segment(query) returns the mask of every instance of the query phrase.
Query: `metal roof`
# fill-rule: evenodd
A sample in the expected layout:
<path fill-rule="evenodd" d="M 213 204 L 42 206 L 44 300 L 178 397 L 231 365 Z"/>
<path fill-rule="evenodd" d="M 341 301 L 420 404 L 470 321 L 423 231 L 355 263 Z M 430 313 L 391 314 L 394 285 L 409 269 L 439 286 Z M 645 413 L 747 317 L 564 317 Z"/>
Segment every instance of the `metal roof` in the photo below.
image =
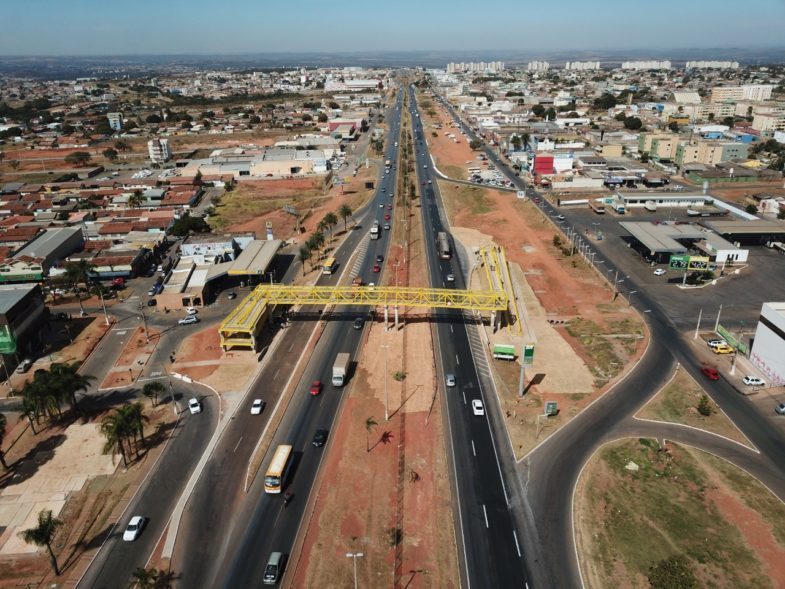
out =
<path fill-rule="evenodd" d="M 722 235 L 737 234 L 737 235 L 776 234 L 785 234 L 785 221 L 772 219 L 747 220 L 746 221 L 727 220 L 701 221 L 704 226 Z"/>
<path fill-rule="evenodd" d="M 684 246 L 677 242 L 665 228 L 671 228 L 674 226 L 657 225 L 647 222 L 621 222 L 618 224 L 635 238 L 653 252 L 685 253 L 689 250 Z M 677 235 L 681 236 L 681 234 L 677 232 Z M 699 238 L 700 234 L 695 237 Z"/>
<path fill-rule="evenodd" d="M 252 240 L 243 250 L 232 264 L 231 268 L 227 271 L 229 275 L 256 275 L 264 273 L 282 244 L 282 240 Z"/>

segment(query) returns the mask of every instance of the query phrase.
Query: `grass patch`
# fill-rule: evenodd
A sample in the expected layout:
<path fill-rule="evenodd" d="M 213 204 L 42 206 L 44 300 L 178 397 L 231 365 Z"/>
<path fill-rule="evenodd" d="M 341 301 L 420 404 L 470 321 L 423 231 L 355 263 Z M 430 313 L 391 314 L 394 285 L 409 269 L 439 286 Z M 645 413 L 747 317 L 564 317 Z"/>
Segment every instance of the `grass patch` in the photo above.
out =
<path fill-rule="evenodd" d="M 308 189 L 300 191 L 295 195 L 269 194 L 263 189 L 257 187 L 240 185 L 233 190 L 222 195 L 219 202 L 215 205 L 215 212 L 210 218 L 210 224 L 213 229 L 219 231 L 229 226 L 245 222 L 281 208 L 287 204 L 293 205 L 298 209 L 316 207 L 325 197 L 322 190 L 316 189 Z"/>
<path fill-rule="evenodd" d="M 457 184 L 446 181 L 439 181 L 439 189 L 446 206 L 451 222 L 454 222 L 455 216 L 457 212 L 467 210 L 473 214 L 478 215 L 489 213 L 493 209 L 492 202 L 487 196 L 485 189 L 461 184 Z"/>
<path fill-rule="evenodd" d="M 570 335 L 581 343 L 586 353 L 591 360 L 588 367 L 595 377 L 595 385 L 599 388 L 616 376 L 622 368 L 623 362 L 615 352 L 612 345 L 604 336 L 608 331 L 593 321 L 579 317 L 570 321 L 566 326 L 566 330 Z"/>
<path fill-rule="evenodd" d="M 580 498 L 581 524 L 587 527 L 581 535 L 589 544 L 582 556 L 586 566 L 592 567 L 591 586 L 614 586 L 631 583 L 635 586 L 643 586 L 651 568 L 664 560 L 677 555 L 685 556 L 701 587 L 772 587 L 771 582 L 762 571 L 762 564 L 748 546 L 739 529 L 725 518 L 705 494 L 707 486 L 714 478 L 713 465 L 702 452 L 695 456 L 675 444 L 669 451 L 661 451 L 655 440 L 639 439 L 611 444 L 599 453 L 587 471 L 585 494 Z M 624 467 L 632 460 L 640 469 L 634 473 Z M 737 470 L 735 475 L 750 485 L 750 477 Z M 774 514 L 766 514 L 770 522 Z"/>
<path fill-rule="evenodd" d="M 713 401 L 709 400 L 709 405 L 712 410 L 709 416 L 701 415 L 698 409 L 701 398 L 705 393 L 702 387 L 686 372 L 679 370 L 676 375 L 637 415 L 641 418 L 687 425 L 698 428 L 730 438 L 746 445 L 748 441 Z"/>

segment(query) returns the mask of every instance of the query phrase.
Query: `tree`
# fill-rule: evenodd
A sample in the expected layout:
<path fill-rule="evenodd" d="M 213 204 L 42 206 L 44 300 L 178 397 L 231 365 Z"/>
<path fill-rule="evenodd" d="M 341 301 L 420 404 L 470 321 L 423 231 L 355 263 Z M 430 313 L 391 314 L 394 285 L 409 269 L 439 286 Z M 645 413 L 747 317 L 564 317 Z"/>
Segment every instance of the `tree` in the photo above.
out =
<path fill-rule="evenodd" d="M 338 218 L 334 212 L 329 212 L 325 215 L 324 220 L 330 233 L 330 239 L 332 239 L 332 228 L 338 223 Z"/>
<path fill-rule="evenodd" d="M 347 231 L 346 220 L 347 218 L 352 216 L 353 213 L 351 208 L 347 204 L 343 204 L 339 209 L 338 213 L 343 220 L 344 224 L 344 230 Z"/>
<path fill-rule="evenodd" d="M 130 144 L 125 140 L 122 139 L 115 141 L 114 146 L 116 150 L 123 152 L 127 151 L 131 149 L 131 148 Z"/>
<path fill-rule="evenodd" d="M 299 248 L 298 255 L 298 259 L 302 264 L 303 272 L 304 277 L 306 272 L 305 263 L 306 261 L 310 261 L 312 256 L 310 248 L 304 245 Z"/>
<path fill-rule="evenodd" d="M 624 121 L 624 128 L 631 130 L 637 130 L 642 128 L 643 124 L 640 118 L 636 117 L 627 117 Z"/>
<path fill-rule="evenodd" d="M 544 107 L 540 104 L 535 104 L 531 109 L 533 114 L 538 117 L 542 117 L 544 115 L 545 111 L 545 107 Z"/>
<path fill-rule="evenodd" d="M 614 117 L 616 121 L 623 122 L 624 122 L 626 118 L 627 118 L 625 113 L 624 112 L 620 112 Z"/>
<path fill-rule="evenodd" d="M 366 418 L 365 424 L 366 432 L 366 442 L 367 452 L 370 452 L 370 448 L 369 437 L 370 433 L 372 432 L 374 427 L 378 425 L 373 416 Z"/>
<path fill-rule="evenodd" d="M 617 100 L 612 94 L 608 93 L 603 93 L 600 97 L 596 98 L 593 102 L 593 108 L 600 110 L 607 110 L 616 106 L 617 104 Z"/>
<path fill-rule="evenodd" d="M 710 416 L 713 412 L 713 408 L 710 401 L 709 397 L 705 394 L 703 394 L 700 399 L 697 408 L 698 412 L 702 415 L 706 417 Z"/>
<path fill-rule="evenodd" d="M 7 419 L 4 413 L 0 413 L 0 463 L 7 471 L 9 467 L 6 462 L 5 457 L 5 452 L 2 448 L 3 443 L 6 432 Z"/>
<path fill-rule="evenodd" d="M 165 388 L 163 384 L 156 381 L 145 383 L 141 393 L 146 397 L 151 400 L 153 408 L 155 407 L 157 403 L 160 396 L 165 392 Z"/>
<path fill-rule="evenodd" d="M 123 460 L 124 467 L 128 467 L 128 460 L 126 443 L 131 434 L 131 429 L 125 417 L 121 412 L 116 410 L 113 414 L 107 416 L 101 421 L 100 430 L 105 438 L 105 443 L 103 449 L 104 454 L 112 454 L 119 453 Z"/>
<path fill-rule="evenodd" d="M 59 391 L 61 399 L 65 399 L 70 405 L 72 410 L 76 412 L 79 408 L 76 398 L 76 393 L 80 391 L 87 391 L 95 377 L 90 375 L 84 375 L 77 373 L 80 365 L 77 361 L 71 364 L 59 363 L 54 363 L 49 367 L 47 385 L 51 386 L 54 390 Z"/>
<path fill-rule="evenodd" d="M 748 204 L 745 208 L 745 210 L 748 214 L 752 214 L 753 215 L 758 213 L 758 208 L 756 205 L 752 204 Z"/>
<path fill-rule="evenodd" d="M 779 210 L 777 214 L 777 219 L 781 220 L 785 220 L 785 207 Z"/>
<path fill-rule="evenodd" d="M 323 123 L 327 122 L 328 121 L 328 117 L 327 116 L 325 113 L 319 113 L 318 117 L 317 118 L 318 122 Z"/>
<path fill-rule="evenodd" d="M 151 124 L 157 124 L 161 123 L 163 119 L 157 114 L 152 114 L 148 116 L 147 116 L 145 120 L 146 123 Z"/>
<path fill-rule="evenodd" d="M 128 589 L 155 589 L 158 580 L 160 576 L 160 574 L 158 570 L 154 568 L 148 570 L 141 567 L 139 567 L 132 573 L 132 581 Z"/>
<path fill-rule="evenodd" d="M 733 128 L 735 124 L 735 118 L 732 116 L 728 116 L 724 118 L 723 117 L 722 124 L 731 128 Z"/>
<path fill-rule="evenodd" d="M 675 555 L 661 561 L 654 566 L 649 570 L 648 580 L 652 589 L 694 589 L 698 587 L 698 584 L 691 567 L 690 562 L 684 555 Z"/>
<path fill-rule="evenodd" d="M 340 107 L 340 105 L 336 102 L 334 101 L 330 101 L 328 104 L 329 108 L 334 109 L 339 109 Z"/>
<path fill-rule="evenodd" d="M 514 152 L 515 151 L 519 151 L 520 150 L 521 142 L 521 138 L 514 134 L 510 141 L 513 147 Z"/>
<path fill-rule="evenodd" d="M 482 142 L 478 139 L 472 139 L 469 144 L 469 147 L 473 150 L 477 150 L 481 148 L 482 144 Z"/>
<path fill-rule="evenodd" d="M 303 122 L 311 122 L 313 119 L 312 115 L 308 114 L 309 113 L 304 113 L 301 118 Z"/>
<path fill-rule="evenodd" d="M 117 160 L 118 158 L 118 151 L 112 148 L 107 148 L 109 149 L 105 149 L 102 153 L 103 156 L 113 162 Z"/>
<path fill-rule="evenodd" d="M 210 231 L 210 227 L 202 217 L 192 217 L 186 214 L 176 221 L 169 232 L 176 236 L 186 236 L 189 232 L 202 233 Z"/>
<path fill-rule="evenodd" d="M 38 515 L 38 523 L 36 527 L 25 530 L 19 534 L 26 544 L 33 544 L 40 547 L 46 547 L 50 557 L 50 563 L 56 575 L 59 576 L 60 572 L 55 554 L 52 549 L 52 543 L 55 535 L 58 528 L 63 525 L 63 522 L 53 517 L 51 510 L 41 510 Z"/>
<path fill-rule="evenodd" d="M 136 208 L 140 207 L 145 200 L 143 196 L 143 193 L 141 189 L 135 189 L 129 197 L 127 202 L 128 206 L 132 208 Z"/>
<path fill-rule="evenodd" d="M 76 166 L 82 166 L 87 164 L 91 161 L 91 157 L 90 153 L 83 151 L 77 151 L 69 154 L 64 158 L 67 163 Z"/>
<path fill-rule="evenodd" d="M 556 110 L 551 107 L 552 108 L 548 108 L 545 112 L 544 115 L 547 120 L 555 120 L 555 119 L 557 115 Z"/>
<path fill-rule="evenodd" d="M 640 159 L 641 163 L 648 163 L 649 159 L 649 154 L 645 152 L 643 152 L 642 154 L 641 152 Z"/>
<path fill-rule="evenodd" d="M 668 129 L 675 133 L 679 133 L 679 126 L 677 122 L 675 121 L 671 121 L 668 125 Z"/>

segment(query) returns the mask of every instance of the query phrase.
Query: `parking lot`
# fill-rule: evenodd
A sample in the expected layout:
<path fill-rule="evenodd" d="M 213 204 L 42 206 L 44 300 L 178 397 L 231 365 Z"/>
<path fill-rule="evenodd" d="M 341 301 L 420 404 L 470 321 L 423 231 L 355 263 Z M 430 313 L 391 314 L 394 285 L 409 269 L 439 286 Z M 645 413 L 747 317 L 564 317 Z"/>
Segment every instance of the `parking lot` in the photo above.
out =
<path fill-rule="evenodd" d="M 645 288 L 647 294 L 658 301 L 678 330 L 695 329 L 701 309 L 703 313 L 701 329 L 712 328 L 721 305 L 721 323 L 735 333 L 744 336 L 746 343 L 754 333 L 762 302 L 785 300 L 785 280 L 772 280 L 772 276 L 785 276 L 785 256 L 762 246 L 751 246 L 748 264 L 736 274 L 734 268 L 726 269 L 726 276 L 718 280 L 716 285 L 709 284 L 700 288 L 680 289 L 683 274 L 668 270 L 664 276 L 654 276 L 654 268 L 665 268 L 664 264 L 653 267 L 623 240 L 628 234 L 617 223 L 624 220 L 647 221 L 661 221 L 669 219 L 667 213 L 654 214 L 642 211 L 620 216 L 609 212 L 600 216 L 584 206 L 573 208 L 564 207 L 558 211 L 566 213 L 568 217 L 561 225 L 566 226 L 572 225 L 597 253 L 595 263 L 608 256 L 623 273 L 619 275 L 619 290 L 625 295 L 631 291 L 626 283 L 633 280 L 637 288 Z M 671 220 L 692 221 L 683 211 L 679 215 L 674 212 L 670 216 Z M 611 281 L 616 277 L 614 272 L 607 275 Z M 603 236 L 602 240 L 596 239 L 599 231 Z"/>

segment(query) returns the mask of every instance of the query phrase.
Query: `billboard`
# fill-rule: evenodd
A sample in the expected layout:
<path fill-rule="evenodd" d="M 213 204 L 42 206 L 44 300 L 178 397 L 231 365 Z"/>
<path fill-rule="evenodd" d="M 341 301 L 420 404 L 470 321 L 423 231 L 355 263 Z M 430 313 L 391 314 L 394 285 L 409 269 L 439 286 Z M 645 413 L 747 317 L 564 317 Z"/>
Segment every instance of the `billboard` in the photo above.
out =
<path fill-rule="evenodd" d="M 674 254 L 670 256 L 669 263 L 669 269 L 682 270 L 686 271 L 691 270 L 708 270 L 710 263 L 710 258 L 703 256 L 693 256 L 685 254 Z"/>
<path fill-rule="evenodd" d="M 527 344 L 523 346 L 523 365 L 532 365 L 534 356 L 534 344 Z"/>

